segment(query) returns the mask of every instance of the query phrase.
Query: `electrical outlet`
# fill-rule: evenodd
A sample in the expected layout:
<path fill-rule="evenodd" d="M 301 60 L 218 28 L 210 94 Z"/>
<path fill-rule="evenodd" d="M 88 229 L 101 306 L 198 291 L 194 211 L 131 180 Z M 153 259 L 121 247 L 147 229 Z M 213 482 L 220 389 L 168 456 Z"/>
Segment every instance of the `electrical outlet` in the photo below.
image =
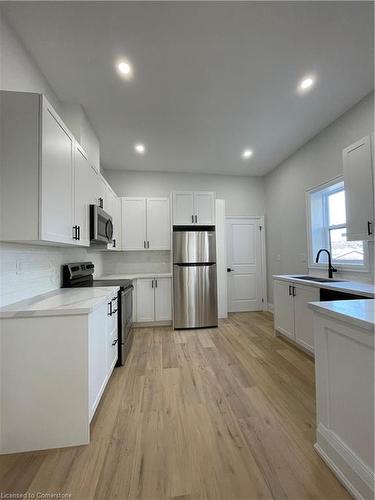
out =
<path fill-rule="evenodd" d="M 16 274 L 18 275 L 22 274 L 23 270 L 23 268 L 22 261 L 18 260 L 16 260 Z"/>

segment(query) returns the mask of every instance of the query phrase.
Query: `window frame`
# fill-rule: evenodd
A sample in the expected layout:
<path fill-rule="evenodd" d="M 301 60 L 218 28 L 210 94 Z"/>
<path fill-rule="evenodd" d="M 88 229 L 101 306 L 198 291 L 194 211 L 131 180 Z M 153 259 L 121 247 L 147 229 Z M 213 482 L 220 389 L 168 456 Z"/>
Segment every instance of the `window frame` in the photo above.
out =
<path fill-rule="evenodd" d="M 345 192 L 345 187 L 343 177 L 339 176 L 327 182 L 314 187 L 306 191 L 307 226 L 308 260 L 308 269 L 326 269 L 328 263 L 324 262 L 316 263 L 313 253 L 312 228 L 311 211 L 311 196 L 315 193 L 322 191 L 322 216 L 324 225 L 322 230 L 324 243 L 324 247 L 331 251 L 330 236 L 330 230 L 337 229 L 347 228 L 347 223 L 335 225 L 329 225 L 328 197 L 332 194 L 344 190 Z M 338 271 L 346 272 L 344 271 L 364 272 L 369 273 L 369 257 L 367 241 L 363 241 L 364 256 L 363 263 L 357 263 L 353 260 L 341 261 L 332 259 L 332 263 Z M 343 185 L 329 191 L 329 188 L 341 183 Z"/>

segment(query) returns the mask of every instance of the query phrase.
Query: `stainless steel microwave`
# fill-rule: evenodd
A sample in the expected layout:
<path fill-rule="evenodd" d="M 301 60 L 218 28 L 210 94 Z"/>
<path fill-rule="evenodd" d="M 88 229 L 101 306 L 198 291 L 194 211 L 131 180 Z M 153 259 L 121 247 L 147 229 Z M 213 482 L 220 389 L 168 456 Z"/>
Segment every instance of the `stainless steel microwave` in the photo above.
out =
<path fill-rule="evenodd" d="M 113 233 L 113 228 L 112 217 L 103 210 L 100 206 L 94 205 L 90 205 L 90 241 L 92 244 L 99 243 L 105 244 L 112 243 Z"/>

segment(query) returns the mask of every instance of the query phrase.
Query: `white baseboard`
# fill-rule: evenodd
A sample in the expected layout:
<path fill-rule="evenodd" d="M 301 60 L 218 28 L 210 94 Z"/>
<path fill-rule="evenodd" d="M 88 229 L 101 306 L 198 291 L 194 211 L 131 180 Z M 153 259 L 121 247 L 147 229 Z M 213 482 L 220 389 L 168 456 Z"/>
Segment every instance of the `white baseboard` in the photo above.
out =
<path fill-rule="evenodd" d="M 357 500 L 364 500 L 373 497 L 374 493 L 373 489 L 374 481 L 374 475 L 362 461 L 339 439 L 337 435 L 321 424 L 319 424 L 317 431 L 317 443 L 313 446 L 317 452 L 340 481 Z"/>

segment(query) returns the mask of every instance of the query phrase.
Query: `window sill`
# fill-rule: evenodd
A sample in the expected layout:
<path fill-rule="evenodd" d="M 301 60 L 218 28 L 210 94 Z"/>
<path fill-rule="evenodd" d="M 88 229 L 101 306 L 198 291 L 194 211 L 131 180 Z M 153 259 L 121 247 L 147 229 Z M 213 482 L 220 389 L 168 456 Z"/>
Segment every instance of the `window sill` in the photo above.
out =
<path fill-rule="evenodd" d="M 367 275 L 370 271 L 369 267 L 364 265 L 363 266 L 347 265 L 339 265 L 333 262 L 332 261 L 332 265 L 336 268 L 338 272 L 343 273 L 347 272 L 351 273 L 355 272 L 362 273 L 367 273 Z M 328 263 L 322 265 L 312 264 L 314 263 L 309 263 L 308 268 L 310 270 L 327 270 L 328 268 Z"/>

